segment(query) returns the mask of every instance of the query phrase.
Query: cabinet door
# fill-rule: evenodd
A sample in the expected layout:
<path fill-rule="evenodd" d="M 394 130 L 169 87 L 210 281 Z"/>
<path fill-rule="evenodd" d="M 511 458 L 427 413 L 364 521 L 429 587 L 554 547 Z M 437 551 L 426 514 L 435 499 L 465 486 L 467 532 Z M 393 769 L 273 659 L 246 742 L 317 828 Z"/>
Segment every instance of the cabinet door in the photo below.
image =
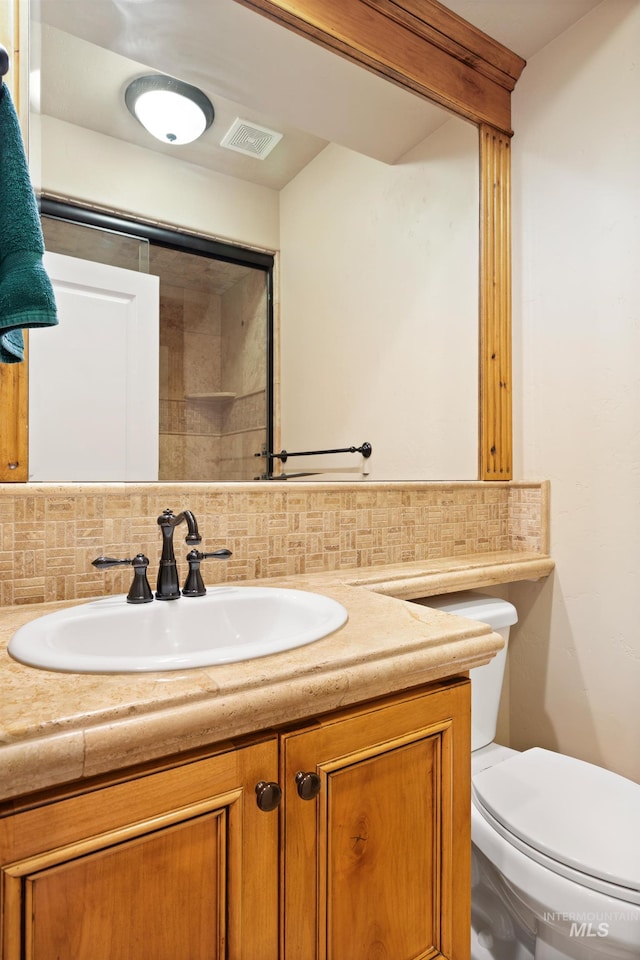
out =
<path fill-rule="evenodd" d="M 258 810 L 255 783 L 277 778 L 277 740 L 272 740 L 25 811 L 0 822 L 0 850 L 3 866 L 4 894 L 3 960 L 227 960 L 278 960 L 278 813 Z"/>
<path fill-rule="evenodd" d="M 442 956 L 455 960 L 468 960 L 470 931 L 470 729 L 469 683 L 464 680 L 438 686 L 436 690 L 384 701 L 320 721 L 312 727 L 285 735 L 283 783 L 285 789 L 284 932 L 284 960 L 383 960 L 425 960 Z M 300 798 L 296 775 L 312 773 L 302 787 L 321 787 L 315 799 Z"/>

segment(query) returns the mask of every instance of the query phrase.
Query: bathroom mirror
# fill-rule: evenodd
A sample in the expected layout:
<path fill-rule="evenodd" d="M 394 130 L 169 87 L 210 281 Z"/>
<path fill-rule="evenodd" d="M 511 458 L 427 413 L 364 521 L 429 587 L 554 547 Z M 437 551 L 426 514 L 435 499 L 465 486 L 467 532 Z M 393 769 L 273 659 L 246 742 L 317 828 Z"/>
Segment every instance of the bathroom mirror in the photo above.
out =
<path fill-rule="evenodd" d="M 411 303 L 411 298 L 398 307 L 397 292 L 403 292 L 402 276 L 406 277 L 404 288 L 409 289 L 406 271 L 420 272 L 420 258 L 427 273 L 427 245 L 417 253 L 410 245 L 424 200 L 424 195 L 416 205 L 396 184 L 381 183 L 381 190 L 373 191 L 376 202 L 367 201 L 366 190 L 362 189 L 361 205 L 353 219 L 363 221 L 361 233 L 343 237 L 342 225 L 337 216 L 346 206 L 345 199 L 358 191 L 353 185 L 361 186 L 362 181 L 355 166 L 352 171 L 351 187 L 343 185 L 332 194 L 327 188 L 329 172 L 336 167 L 336 154 L 346 150 L 354 154 L 353 144 L 346 147 L 336 139 L 330 146 L 328 137 L 319 137 L 326 142 L 319 154 L 326 165 L 320 170 L 318 179 L 330 203 L 323 202 L 322 192 L 313 204 L 311 192 L 306 195 L 306 213 L 297 214 L 285 203 L 278 211 L 279 217 L 284 212 L 285 232 L 297 219 L 305 221 L 311 239 L 317 239 L 321 230 L 315 226 L 324 224 L 325 249 L 313 250 L 310 243 L 292 243 L 291 251 L 308 255 L 308 263 L 299 262 L 293 257 L 285 258 L 283 245 L 265 239 L 265 233 L 253 240 L 246 231 L 243 236 L 225 233 L 226 222 L 221 228 L 210 222 L 205 226 L 198 222 L 195 231 L 255 245 L 263 249 L 282 250 L 280 257 L 282 303 L 281 308 L 281 365 L 279 378 L 276 368 L 276 386 L 281 388 L 283 402 L 289 390 L 295 404 L 288 408 L 301 415 L 301 428 L 287 422 L 287 403 L 282 403 L 281 441 L 290 449 L 300 446 L 332 446 L 343 443 L 358 443 L 368 439 L 374 446 L 374 455 L 368 465 L 370 479 L 469 479 L 477 475 L 477 453 L 478 385 L 476 371 L 478 363 L 477 310 L 473 312 L 469 336 L 449 329 L 451 350 L 437 342 L 436 334 L 448 329 L 442 319 L 448 309 L 446 302 L 433 312 L 439 315 L 433 327 L 409 330 L 405 336 L 399 326 L 413 305 L 420 321 L 428 312 L 424 303 Z M 119 51 L 119 56 L 136 54 L 137 62 L 149 67 L 179 74 L 201 86 L 205 86 L 197 69 L 199 44 L 207 43 L 199 31 L 183 34 L 175 30 L 190 18 L 178 17 L 174 4 L 162 3 L 162 16 L 158 17 L 158 4 L 153 5 L 155 21 L 163 24 L 162 36 L 158 36 L 159 30 L 145 30 L 138 20 L 140 14 L 152 15 L 147 4 L 111 3 L 108 20 L 98 25 L 102 43 L 108 37 L 109 46 Z M 471 398 L 462 415 L 454 406 L 451 419 L 441 436 L 432 441 L 428 432 L 429 425 L 452 409 L 451 402 L 437 391 L 433 402 L 406 402 L 407 386 L 422 379 L 429 382 L 439 375 L 446 382 L 455 371 L 457 366 L 467 371 L 473 367 L 472 376 L 465 375 L 463 388 L 453 391 L 459 397 L 471 385 Z M 372 429 L 378 430 L 383 421 L 391 425 L 391 433 L 402 434 L 403 439 L 388 466 L 377 475 L 376 455 L 384 449 L 385 443 L 377 445 L 375 436 L 351 435 L 365 418 L 357 418 L 353 426 L 349 416 L 353 397 L 362 398 L 364 411 L 371 405 L 367 398 L 383 398 L 382 419 L 379 412 L 372 416 Z M 408 218 L 406 228 L 396 240 L 392 257 L 373 242 L 375 229 L 385 220 L 380 217 L 381 201 L 389 200 L 389 209 L 393 209 L 393 189 L 397 189 L 395 209 L 407 208 L 414 217 L 414 223 Z M 312 419 L 307 408 L 309 397 L 320 410 L 319 425 L 328 420 L 327 407 L 333 400 L 340 415 L 336 421 L 341 429 L 348 420 L 349 437 L 330 434 L 311 436 L 306 432 Z M 415 123 L 413 137 L 400 154 L 382 161 L 396 173 L 411 174 L 418 170 L 422 158 L 411 153 L 426 140 L 434 141 L 431 135 L 415 140 Z M 470 424 L 473 440 L 463 466 L 459 470 L 446 461 L 446 451 L 456 446 L 455 434 L 463 417 Z M 313 277 L 315 286 L 311 295 L 302 287 L 300 280 L 304 273 L 313 273 L 330 247 L 339 244 L 330 242 L 332 227 L 335 241 L 344 241 L 340 262 L 333 273 L 318 269 Z M 149 214 L 128 202 L 111 202 L 108 191 L 96 196 L 79 196 L 71 190 L 58 190 L 62 195 L 100 206 L 116 208 L 148 220 Z M 299 40 L 294 34 L 289 34 L 231 0 L 225 0 L 215 8 L 227 7 L 269 28 L 278 30 L 280 35 Z M 477 164 L 477 126 L 465 125 L 463 121 L 453 119 L 450 113 L 441 116 L 435 125 L 440 129 L 457 124 L 471 136 L 475 163 Z M 456 282 L 462 263 L 471 262 L 474 285 L 474 307 L 477 300 L 477 285 L 475 281 L 478 268 L 477 249 L 475 256 L 460 256 L 461 247 L 456 260 L 456 280 L 443 286 L 463 288 L 467 281 Z M 438 91 L 436 98 L 446 103 L 450 110 L 463 113 L 480 125 L 481 140 L 480 157 L 483 161 L 482 114 L 476 115 L 473 108 L 454 103 Z M 231 61 L 235 62 L 231 48 L 223 50 L 218 58 L 210 57 L 220 78 L 225 76 Z M 184 217 L 170 213 L 160 218 L 189 230 L 194 230 L 193 209 L 189 209 Z M 433 152 L 443 167 L 450 155 L 456 156 L 460 146 L 440 143 Z M 248 59 L 265 65 L 271 59 L 263 46 L 255 47 L 247 43 Z M 237 102 L 248 102 L 250 92 L 256 88 L 254 69 L 250 84 L 246 76 L 239 82 L 245 84 L 241 98 L 236 90 L 225 90 L 234 95 Z M 314 385 L 304 373 L 324 364 L 323 352 L 327 354 L 329 363 L 321 379 L 320 386 Z M 330 45 L 348 47 L 344 41 L 334 43 L 326 25 L 303 31 L 319 37 L 324 42 L 331 41 Z M 305 334 L 302 324 L 296 329 L 297 318 L 310 312 L 310 305 L 319 310 L 309 329 L 310 337 Z M 386 269 L 398 282 L 395 291 L 386 297 L 379 282 Z M 394 107 L 388 115 L 381 108 L 374 115 L 377 127 L 385 129 L 398 112 Z M 415 103 L 433 110 L 433 106 L 392 84 L 374 77 L 376 81 L 386 83 L 389 90 L 411 97 Z M 347 114 L 354 131 L 357 125 L 354 119 L 367 112 L 360 109 L 362 101 L 356 98 Z M 361 292 L 345 305 L 337 299 L 340 285 L 335 280 L 340 279 L 343 288 Z M 68 170 L 71 181 L 87 171 L 80 155 Z M 300 75 L 280 71 L 276 71 L 289 88 L 300 86 Z M 373 303 L 380 309 L 375 321 L 362 294 L 368 288 L 373 288 Z M 426 470 L 418 454 L 426 448 L 436 457 L 433 467 Z M 354 237 L 364 238 L 370 245 L 364 256 L 358 256 L 362 251 L 349 243 Z M 289 309 L 284 299 L 288 284 L 297 294 L 296 306 Z M 331 338 L 320 344 L 316 338 L 323 328 L 331 326 L 333 330 Z M 468 340 L 470 345 L 472 359 L 467 367 L 460 356 Z M 444 213 L 442 222 L 448 229 L 449 235 L 456 234 L 455 222 Z M 411 361 L 416 356 L 424 358 L 419 374 L 411 369 Z M 384 69 L 397 79 L 402 79 L 402 69 L 388 66 Z M 481 391 L 480 414 L 481 431 L 487 406 Z M 343 376 L 344 389 L 333 389 L 338 372 Z M 470 181 L 476 191 L 475 204 L 477 212 L 477 165 Z M 303 177 L 295 177 L 296 192 L 304 193 Z M 508 476 L 509 464 L 495 469 L 495 475 Z M 417 82 L 414 78 L 410 85 L 424 94 L 424 80 Z M 352 67 L 347 61 L 330 54 L 331 62 Z M 47 161 L 45 144 L 42 155 L 45 190 L 47 187 L 45 165 Z M 481 476 L 491 476 L 493 465 L 487 464 L 481 471 Z M 260 3 L 269 11 L 289 5 Z M 92 4 L 92 18 L 95 28 L 95 13 L 103 4 Z M 366 63 L 368 54 L 360 49 L 356 57 Z M 407 422 L 411 428 L 410 440 L 403 432 Z M 263 82 L 262 70 L 259 86 L 261 91 L 269 85 Z M 325 478 L 332 476 L 323 463 L 322 470 Z M 182 200 L 183 190 L 173 190 L 174 195 Z M 61 6 L 68 10 L 77 5 L 67 2 Z M 383 362 L 390 354 L 391 366 L 384 367 Z M 490 449 L 495 459 L 497 450 L 495 441 Z M 54 0 L 44 0 L 43 6 L 54 5 Z M 438 455 L 443 455 L 441 468 L 436 462 Z M 499 438 L 505 450 L 505 432 Z M 361 75 L 370 77 L 366 71 L 356 68 Z M 44 74 L 41 79 L 42 88 L 47 84 Z M 53 29 L 60 30 L 62 25 L 57 21 Z M 327 87 L 331 90 L 331 80 L 327 74 Z M 477 236 L 477 214 L 473 229 Z M 306 363 L 310 359 L 309 366 L 296 362 L 303 359 Z M 348 473 L 353 469 L 345 464 L 343 468 Z M 406 55 L 398 50 L 397 60 Z M 77 20 L 73 29 L 78 33 L 79 27 Z M 495 439 L 495 423 L 490 426 Z M 333 105 L 340 100 L 334 93 Z M 202 9 L 202 4 L 196 3 L 194 9 Z M 282 19 L 291 20 L 291 15 L 285 14 Z M 338 80 L 338 93 L 344 89 Z M 278 121 L 272 107 L 271 117 Z M 111 176 L 111 183 L 121 179 Z M 139 207 L 145 206 L 137 196 Z M 189 74 L 189 65 L 196 68 Z M 491 286 L 496 288 L 495 275 Z M 374 8 L 377 4 L 372 2 L 367 5 Z M 319 52 L 321 48 L 307 47 Z M 499 271 L 505 268 L 499 263 Z M 497 423 L 501 418 L 493 416 Z M 295 335 L 290 338 L 288 330 Z M 300 342 L 295 342 L 296 333 Z"/>

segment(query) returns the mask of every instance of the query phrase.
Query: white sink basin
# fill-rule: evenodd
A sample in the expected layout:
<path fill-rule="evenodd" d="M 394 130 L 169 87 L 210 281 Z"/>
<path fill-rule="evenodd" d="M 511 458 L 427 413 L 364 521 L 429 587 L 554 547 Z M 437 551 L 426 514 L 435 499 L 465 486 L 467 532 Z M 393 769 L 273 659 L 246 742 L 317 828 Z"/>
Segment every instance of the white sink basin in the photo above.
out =
<path fill-rule="evenodd" d="M 146 672 L 192 668 L 252 659 L 302 646 L 326 636 L 342 626 L 347 621 L 347 610 L 337 602 L 325 596 L 300 590 L 263 587 L 219 587 L 210 589 L 204 597 L 152 602 L 138 605 L 128 604 L 124 595 L 110 597 L 43 616 L 21 627 L 10 640 L 9 653 L 15 659 L 28 665 L 50 670 L 86 673 Z"/>

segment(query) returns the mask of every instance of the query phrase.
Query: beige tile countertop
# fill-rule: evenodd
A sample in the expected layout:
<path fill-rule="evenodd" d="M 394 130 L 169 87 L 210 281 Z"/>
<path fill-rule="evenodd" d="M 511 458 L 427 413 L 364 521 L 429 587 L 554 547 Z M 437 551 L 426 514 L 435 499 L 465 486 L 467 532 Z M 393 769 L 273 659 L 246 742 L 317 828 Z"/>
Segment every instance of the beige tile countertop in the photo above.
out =
<path fill-rule="evenodd" d="M 269 728 L 461 673 L 490 660 L 503 642 L 489 627 L 408 602 L 410 598 L 549 575 L 554 564 L 547 556 L 511 552 L 464 558 L 256 581 L 260 585 L 285 586 L 322 593 L 342 603 L 348 611 L 348 622 L 332 635 L 298 649 L 240 663 L 172 672 L 99 675 L 49 672 L 18 664 L 7 654 L 7 644 L 17 628 L 30 620 L 70 605 L 66 602 L 1 608 L 0 614 L 0 800 L 103 773 Z"/>

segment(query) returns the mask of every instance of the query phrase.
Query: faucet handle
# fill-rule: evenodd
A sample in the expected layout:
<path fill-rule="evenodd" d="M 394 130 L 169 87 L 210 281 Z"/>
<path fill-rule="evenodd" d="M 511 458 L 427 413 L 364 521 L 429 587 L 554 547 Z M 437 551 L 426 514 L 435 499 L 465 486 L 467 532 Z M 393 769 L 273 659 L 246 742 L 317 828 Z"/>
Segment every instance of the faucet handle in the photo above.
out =
<path fill-rule="evenodd" d="M 149 559 L 141 553 L 130 559 L 118 559 L 101 556 L 92 561 L 92 565 L 98 569 L 106 569 L 119 565 L 132 565 L 134 569 L 134 578 L 127 597 L 127 603 L 145 603 L 153 600 L 153 595 L 147 577 L 147 570 L 149 563 Z"/>
<path fill-rule="evenodd" d="M 232 556 L 232 552 L 226 548 L 222 548 L 213 552 L 207 553 L 203 553 L 194 548 L 187 554 L 186 559 L 189 565 L 189 570 L 182 593 L 185 597 L 196 597 L 205 595 L 206 591 L 200 570 L 200 564 L 203 559 L 227 559 Z"/>

